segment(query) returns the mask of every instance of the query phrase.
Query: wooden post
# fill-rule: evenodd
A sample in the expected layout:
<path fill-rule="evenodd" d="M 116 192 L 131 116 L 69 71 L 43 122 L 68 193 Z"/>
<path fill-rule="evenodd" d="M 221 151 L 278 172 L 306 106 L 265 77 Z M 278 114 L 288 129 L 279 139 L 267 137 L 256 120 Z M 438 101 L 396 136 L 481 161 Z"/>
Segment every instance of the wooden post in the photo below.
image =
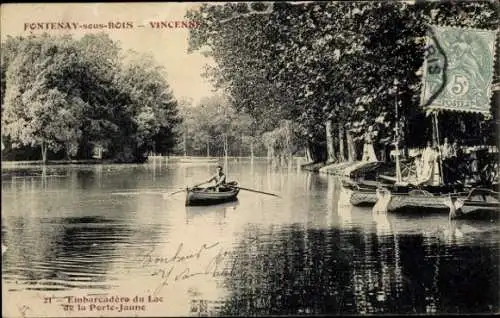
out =
<path fill-rule="evenodd" d="M 442 177 L 443 175 L 442 162 L 442 157 L 440 144 L 439 127 L 438 116 L 437 112 L 433 112 L 433 124 L 437 149 L 438 149 L 438 155 L 439 161 L 438 159 L 439 169 L 439 174 L 438 178 L 440 185 L 443 181 Z"/>

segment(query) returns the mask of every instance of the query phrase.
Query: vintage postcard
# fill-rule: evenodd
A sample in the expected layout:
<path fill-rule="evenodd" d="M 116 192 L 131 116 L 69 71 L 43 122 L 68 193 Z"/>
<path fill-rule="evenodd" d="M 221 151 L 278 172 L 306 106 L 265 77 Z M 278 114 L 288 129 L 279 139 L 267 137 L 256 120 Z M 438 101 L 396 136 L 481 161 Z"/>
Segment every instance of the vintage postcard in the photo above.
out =
<path fill-rule="evenodd" d="M 497 1 L 358 1 L 73 3 L 2 4 L 0 8 L 2 187 L 2 317 L 123 317 L 289 315 L 377 315 L 494 314 L 499 312 L 499 267 L 498 110 L 499 92 L 498 32 L 500 6 Z"/>

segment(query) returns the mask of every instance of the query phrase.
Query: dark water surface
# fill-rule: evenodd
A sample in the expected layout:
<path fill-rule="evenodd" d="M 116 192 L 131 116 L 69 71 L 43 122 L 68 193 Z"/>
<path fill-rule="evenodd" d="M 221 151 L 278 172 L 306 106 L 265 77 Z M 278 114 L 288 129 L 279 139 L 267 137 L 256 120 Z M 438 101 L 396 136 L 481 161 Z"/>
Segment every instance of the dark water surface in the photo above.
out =
<path fill-rule="evenodd" d="M 282 199 L 241 190 L 238 203 L 209 207 L 185 208 L 183 192 L 164 199 L 162 193 L 175 191 L 180 187 L 198 183 L 213 174 L 215 166 L 170 164 L 35 167 L 2 171 L 2 245 L 8 247 L 3 255 L 2 276 L 3 298 L 16 299 L 17 310 L 26 303 L 32 307 L 24 315 L 42 316 L 51 314 L 48 306 L 19 302 L 26 294 L 35 297 L 103 294 L 133 297 L 157 297 L 162 299 L 136 315 L 196 315 L 201 314 L 228 315 L 285 314 L 482 313 L 499 311 L 499 224 L 483 221 L 449 221 L 446 215 L 415 215 L 373 214 L 370 208 L 357 208 L 349 205 L 344 191 L 335 177 L 312 174 L 296 170 L 272 170 L 263 162 L 229 162 L 228 175 L 230 180 L 238 180 L 242 186 L 280 194 Z M 74 315 L 124 315 L 123 311 L 90 312 L 70 313 Z"/>

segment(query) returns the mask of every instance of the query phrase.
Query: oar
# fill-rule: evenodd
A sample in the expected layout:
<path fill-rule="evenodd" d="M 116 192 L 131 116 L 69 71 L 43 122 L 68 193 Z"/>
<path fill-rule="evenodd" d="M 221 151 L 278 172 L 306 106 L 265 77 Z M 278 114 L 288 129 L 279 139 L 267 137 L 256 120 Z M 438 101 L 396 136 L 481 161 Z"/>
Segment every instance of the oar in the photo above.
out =
<path fill-rule="evenodd" d="M 248 191 L 258 193 L 269 195 L 281 198 L 280 196 L 272 193 L 265 192 L 252 189 L 242 187 L 238 186 L 236 186 L 236 188 L 240 188 L 239 189 Z"/>
<path fill-rule="evenodd" d="M 183 188 L 179 190 L 171 193 L 169 194 L 166 193 L 164 194 L 163 195 L 164 198 L 169 197 L 173 195 L 181 192 L 186 191 L 186 188 Z M 197 184 L 191 187 L 192 188 L 205 184 L 207 182 L 202 182 L 204 183 Z"/>
<path fill-rule="evenodd" d="M 159 192 L 143 191 L 138 191 L 134 192 L 114 192 L 110 194 L 113 195 L 140 195 L 147 194 L 156 195 L 160 195 L 164 194 L 163 192 Z"/>
<path fill-rule="evenodd" d="M 181 192 L 185 191 L 186 189 L 183 188 L 183 189 L 173 192 L 169 194 L 165 193 L 164 196 L 164 197 L 168 197 Z"/>

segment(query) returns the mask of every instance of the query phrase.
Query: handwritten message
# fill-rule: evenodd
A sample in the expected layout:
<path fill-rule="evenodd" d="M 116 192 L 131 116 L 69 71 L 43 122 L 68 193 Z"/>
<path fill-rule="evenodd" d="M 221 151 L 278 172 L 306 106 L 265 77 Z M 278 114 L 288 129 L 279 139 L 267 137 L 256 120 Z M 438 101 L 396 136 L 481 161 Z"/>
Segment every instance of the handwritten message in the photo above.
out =
<path fill-rule="evenodd" d="M 150 312 L 157 304 L 161 309 L 173 301 L 164 297 L 170 293 L 161 294 L 162 290 L 167 286 L 173 287 L 175 284 L 197 278 L 203 280 L 212 280 L 224 277 L 235 277 L 246 280 L 253 271 L 240 271 L 248 261 L 248 255 L 240 255 L 237 251 L 241 248 L 246 251 L 257 248 L 248 246 L 258 241 L 258 238 L 247 238 L 239 244 L 238 249 L 227 250 L 219 241 L 198 245 L 188 245 L 182 242 L 169 248 L 170 252 L 162 253 L 154 246 L 137 255 L 136 264 L 145 270 L 147 276 L 152 278 L 152 283 L 143 277 L 139 279 L 150 288 L 148 288 L 131 295 L 124 295 L 117 292 L 97 293 L 82 295 L 47 295 L 41 293 L 37 295 L 42 306 L 48 306 L 52 309 L 61 310 L 70 316 L 74 314 L 80 316 L 87 316 L 126 313 L 131 315 Z M 198 288 L 199 281 L 195 281 L 195 285 L 189 287 L 187 291 L 191 297 L 188 311 L 192 313 L 199 313 L 216 312 L 224 304 L 224 300 L 204 299 Z M 23 317 L 35 315 L 35 307 L 37 311 L 41 309 L 38 305 L 32 308 L 33 302 L 29 306 L 24 303 L 17 306 L 18 313 Z"/>
<path fill-rule="evenodd" d="M 197 277 L 223 277 L 232 276 L 238 261 L 238 255 L 233 251 L 226 250 L 222 248 L 219 242 L 202 244 L 200 247 L 191 252 L 185 251 L 184 244 L 180 243 L 172 256 L 168 256 L 156 255 L 154 247 L 142 255 L 141 261 L 141 265 L 151 269 L 151 276 L 155 276 L 159 278 L 159 283 L 153 291 L 152 295 L 157 297 L 163 288 L 176 282 L 183 281 Z M 253 243 L 257 241 L 255 237 L 246 242 Z M 229 264 L 225 261 L 231 261 Z"/>

